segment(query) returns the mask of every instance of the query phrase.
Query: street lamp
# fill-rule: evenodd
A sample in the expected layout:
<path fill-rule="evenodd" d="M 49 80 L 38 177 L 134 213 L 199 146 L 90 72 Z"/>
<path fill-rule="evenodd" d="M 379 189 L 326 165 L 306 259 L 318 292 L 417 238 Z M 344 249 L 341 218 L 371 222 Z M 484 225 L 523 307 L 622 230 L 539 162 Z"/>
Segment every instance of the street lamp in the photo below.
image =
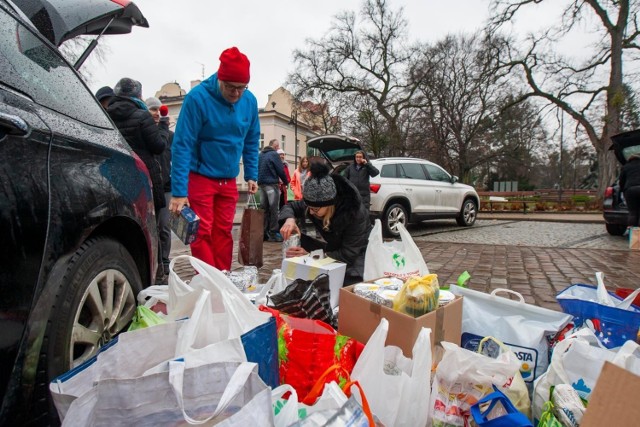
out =
<path fill-rule="evenodd" d="M 295 126 L 294 127 L 294 148 L 295 152 L 294 157 L 294 168 L 297 169 L 298 155 L 298 141 L 297 134 L 298 126 L 297 115 L 297 111 L 294 111 L 290 120 L 287 124 Z"/>

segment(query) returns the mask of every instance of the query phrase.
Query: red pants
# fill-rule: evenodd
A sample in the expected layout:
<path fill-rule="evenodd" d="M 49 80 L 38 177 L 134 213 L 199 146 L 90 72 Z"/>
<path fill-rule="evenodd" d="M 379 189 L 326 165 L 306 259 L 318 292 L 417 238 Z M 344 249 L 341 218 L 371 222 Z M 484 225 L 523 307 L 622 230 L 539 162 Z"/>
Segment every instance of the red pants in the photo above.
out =
<path fill-rule="evenodd" d="M 190 172 L 188 186 L 188 199 L 191 207 L 200 218 L 200 223 L 196 240 L 190 245 L 193 256 L 221 270 L 231 270 L 233 246 L 232 230 L 237 201 L 239 197 L 235 179 L 214 179 Z"/>

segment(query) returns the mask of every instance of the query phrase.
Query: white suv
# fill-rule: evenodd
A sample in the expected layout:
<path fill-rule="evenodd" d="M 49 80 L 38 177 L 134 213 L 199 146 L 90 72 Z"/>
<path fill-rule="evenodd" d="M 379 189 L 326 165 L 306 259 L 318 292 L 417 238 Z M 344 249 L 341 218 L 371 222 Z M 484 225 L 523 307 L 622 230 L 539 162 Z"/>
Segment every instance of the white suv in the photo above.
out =
<path fill-rule="evenodd" d="M 479 210 L 479 197 L 473 187 L 457 182 L 459 178 L 451 175 L 438 165 L 423 159 L 411 158 L 381 158 L 370 161 L 380 171 L 379 175 L 370 179 L 371 197 L 370 215 L 381 219 L 385 235 L 398 236 L 397 223 L 405 225 L 410 222 L 417 222 L 429 219 L 455 218 L 460 226 L 470 226 L 474 224 Z"/>
<path fill-rule="evenodd" d="M 415 158 L 382 158 L 369 161 L 380 171 L 379 175 L 370 179 L 371 197 L 370 211 L 372 216 L 381 219 L 385 236 L 398 237 L 397 224 L 402 223 L 418 222 L 429 219 L 456 219 L 459 225 L 470 226 L 474 224 L 479 210 L 479 197 L 473 187 L 457 182 L 459 178 L 451 175 L 438 165 L 429 161 Z M 354 153 L 362 148 L 358 139 L 342 135 L 322 135 L 308 140 L 308 147 L 319 152 L 334 167 L 334 173 L 341 173 L 348 164 L 354 161 Z"/>

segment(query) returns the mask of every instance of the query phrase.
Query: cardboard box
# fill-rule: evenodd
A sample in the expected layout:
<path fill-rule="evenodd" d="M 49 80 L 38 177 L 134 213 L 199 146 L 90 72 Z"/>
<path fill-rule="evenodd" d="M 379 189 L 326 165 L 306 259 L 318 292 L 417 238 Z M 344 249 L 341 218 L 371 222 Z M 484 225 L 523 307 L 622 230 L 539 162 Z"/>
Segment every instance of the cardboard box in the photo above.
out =
<path fill-rule="evenodd" d="M 340 294 L 340 290 L 342 287 L 346 270 L 346 264 L 334 260 L 330 258 L 315 259 L 310 255 L 299 257 L 289 258 L 283 259 L 281 269 L 288 281 L 292 281 L 296 279 L 313 280 L 319 275 L 324 273 L 328 274 L 330 283 L 330 301 L 333 308 L 338 306 Z"/>
<path fill-rule="evenodd" d="M 629 248 L 632 250 L 640 250 L 640 227 L 632 227 L 629 231 Z"/>
<path fill-rule="evenodd" d="M 192 243 L 195 240 L 199 226 L 200 219 L 192 209 L 187 206 L 184 206 L 178 215 L 170 215 L 170 228 L 183 243 L 188 244 Z"/>
<path fill-rule="evenodd" d="M 640 408 L 637 404 L 637 400 L 640 395 L 640 377 L 628 371 L 609 362 L 605 363 L 590 398 L 587 409 L 580 424 L 581 427 L 600 427 L 604 426 L 627 427 L 634 427 L 640 425 Z"/>
<path fill-rule="evenodd" d="M 394 345 L 401 348 L 405 356 L 412 357 L 412 349 L 421 328 L 426 327 L 432 330 L 431 339 L 432 353 L 436 344 L 442 341 L 451 342 L 460 345 L 462 325 L 462 297 L 458 297 L 450 303 L 431 312 L 417 318 L 398 312 L 354 294 L 354 285 L 340 289 L 340 307 L 338 319 L 338 332 L 342 334 L 353 338 L 365 344 L 378 326 L 382 317 L 387 319 L 389 323 L 389 330 L 386 345 Z"/>

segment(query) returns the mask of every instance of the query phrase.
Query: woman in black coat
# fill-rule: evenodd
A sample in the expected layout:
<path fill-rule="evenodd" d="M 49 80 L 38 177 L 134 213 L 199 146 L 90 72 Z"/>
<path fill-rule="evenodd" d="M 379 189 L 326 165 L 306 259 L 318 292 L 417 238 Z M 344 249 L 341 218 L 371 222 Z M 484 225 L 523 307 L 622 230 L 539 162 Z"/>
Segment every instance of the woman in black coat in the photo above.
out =
<path fill-rule="evenodd" d="M 640 226 L 640 154 L 635 154 L 630 156 L 627 162 L 623 167 L 619 179 L 620 187 L 624 194 L 629 214 L 628 219 L 628 225 L 631 227 L 635 227 Z"/>
<path fill-rule="evenodd" d="M 368 210 L 370 206 L 370 177 L 374 177 L 379 174 L 379 170 L 367 161 L 364 151 L 357 151 L 354 156 L 354 162 L 347 167 L 344 172 L 344 177 L 348 179 L 358 190 L 365 208 Z"/>
<path fill-rule="evenodd" d="M 368 212 L 363 206 L 358 191 L 350 182 L 340 175 L 329 175 L 329 169 L 323 163 L 313 163 L 310 168 L 311 175 L 307 179 L 303 188 L 303 200 L 291 201 L 282 208 L 279 215 L 281 227 L 280 232 L 285 240 L 293 234 L 301 234 L 295 220 L 308 218 L 325 242 L 321 242 L 306 235 L 301 235 L 301 246 L 288 248 L 286 257 L 302 256 L 315 249 L 323 249 L 328 256 L 347 265 L 344 286 L 361 281 L 364 271 L 364 259 L 370 233 L 372 228 Z"/>
<path fill-rule="evenodd" d="M 159 155 L 164 151 L 166 143 L 159 133 L 158 127 L 141 98 L 142 94 L 141 83 L 129 78 L 122 78 L 117 84 L 114 90 L 116 96 L 112 98 L 106 110 L 130 146 L 146 165 L 152 182 L 154 203 L 156 212 L 166 206 L 163 184 L 162 171 Z"/>

